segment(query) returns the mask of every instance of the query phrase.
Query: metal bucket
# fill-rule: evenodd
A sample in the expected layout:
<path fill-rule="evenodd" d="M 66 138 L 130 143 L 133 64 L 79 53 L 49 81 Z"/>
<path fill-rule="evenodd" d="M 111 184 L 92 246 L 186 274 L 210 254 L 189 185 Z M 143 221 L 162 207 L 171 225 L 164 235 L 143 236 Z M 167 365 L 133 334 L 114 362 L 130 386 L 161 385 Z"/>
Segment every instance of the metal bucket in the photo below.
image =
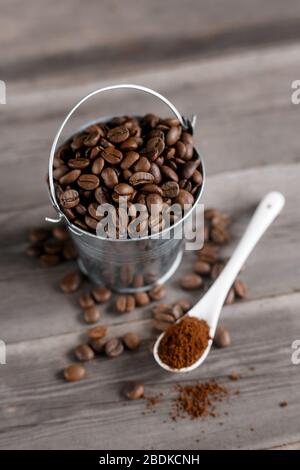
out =
<path fill-rule="evenodd" d="M 80 105 L 93 96 L 102 92 L 123 88 L 141 91 L 152 95 L 158 98 L 168 106 L 177 118 L 183 127 L 193 133 L 196 118 L 194 117 L 191 122 L 180 114 L 174 106 L 165 97 L 150 89 L 136 85 L 125 84 L 98 89 L 85 97 L 73 107 L 58 130 L 52 145 L 49 162 L 49 193 L 52 204 L 58 214 L 58 219 L 46 218 L 48 222 L 57 223 L 64 220 L 78 251 L 78 264 L 83 273 L 89 277 L 95 284 L 107 286 L 118 292 L 125 293 L 150 290 L 154 285 L 164 282 L 172 276 L 180 264 L 184 247 L 184 239 L 180 236 L 183 232 L 182 227 L 191 217 L 202 195 L 205 177 L 204 165 L 200 155 L 195 151 L 198 156 L 203 177 L 203 182 L 193 206 L 183 217 L 170 227 L 163 230 L 160 234 L 156 234 L 134 239 L 109 239 L 85 231 L 71 223 L 59 207 L 56 197 L 53 179 L 53 161 L 58 141 L 63 130 L 70 118 Z M 110 118 L 101 118 L 96 121 L 104 121 Z"/>

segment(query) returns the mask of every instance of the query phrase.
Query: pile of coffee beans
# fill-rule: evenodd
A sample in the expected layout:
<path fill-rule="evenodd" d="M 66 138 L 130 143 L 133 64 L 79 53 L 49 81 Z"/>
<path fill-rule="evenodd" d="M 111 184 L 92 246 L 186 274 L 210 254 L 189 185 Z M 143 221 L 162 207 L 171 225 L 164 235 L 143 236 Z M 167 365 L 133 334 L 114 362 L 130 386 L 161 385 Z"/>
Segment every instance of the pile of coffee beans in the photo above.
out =
<path fill-rule="evenodd" d="M 62 210 L 70 221 L 85 231 L 94 233 L 102 217 L 97 211 L 98 206 L 107 203 L 117 207 L 121 196 L 126 201 L 129 217 L 128 231 L 138 215 L 134 204 L 142 204 L 149 215 L 148 230 L 161 231 L 164 227 L 164 219 L 161 215 L 175 202 L 181 207 L 193 205 L 202 184 L 202 170 L 199 157 L 194 148 L 192 135 L 190 130 L 183 129 L 179 121 L 175 118 L 162 119 L 152 113 L 139 118 L 130 116 L 116 117 L 107 122 L 94 124 L 73 136 L 57 150 L 53 164 L 53 174 L 56 196 Z M 151 207 L 155 207 L 155 217 L 151 212 Z M 177 217 L 173 214 L 172 222 Z"/>

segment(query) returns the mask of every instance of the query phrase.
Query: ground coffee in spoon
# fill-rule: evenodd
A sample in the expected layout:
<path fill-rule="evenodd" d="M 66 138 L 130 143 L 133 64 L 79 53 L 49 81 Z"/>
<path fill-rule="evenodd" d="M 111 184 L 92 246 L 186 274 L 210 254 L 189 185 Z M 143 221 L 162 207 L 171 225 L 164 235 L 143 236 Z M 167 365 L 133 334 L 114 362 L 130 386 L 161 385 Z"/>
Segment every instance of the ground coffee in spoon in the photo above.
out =
<path fill-rule="evenodd" d="M 201 357 L 207 347 L 210 338 L 209 333 L 209 327 L 206 321 L 198 319 L 194 317 L 186 316 L 179 323 L 172 325 L 166 330 L 165 334 L 160 342 L 158 353 L 161 360 L 163 362 L 173 369 L 179 369 L 191 366 L 194 363 Z"/>

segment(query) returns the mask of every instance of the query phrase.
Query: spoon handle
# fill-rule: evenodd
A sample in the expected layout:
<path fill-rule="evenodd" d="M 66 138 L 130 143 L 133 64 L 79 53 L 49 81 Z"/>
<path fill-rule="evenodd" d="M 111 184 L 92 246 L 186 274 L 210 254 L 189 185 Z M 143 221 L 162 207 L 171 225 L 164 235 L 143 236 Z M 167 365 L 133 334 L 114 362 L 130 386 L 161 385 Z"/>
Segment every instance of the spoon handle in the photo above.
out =
<path fill-rule="evenodd" d="M 267 194 L 262 200 L 255 211 L 244 234 L 230 259 L 213 285 L 200 301 L 202 306 L 213 307 L 216 313 L 221 309 L 229 291 L 232 285 L 245 262 L 251 252 L 263 234 L 279 213 L 283 207 L 285 202 L 284 196 L 279 192 L 274 191 Z M 211 329 L 214 333 L 218 320 L 218 315 L 212 315 L 210 322 Z M 207 310 L 212 311 L 212 307 Z M 192 310 L 196 313 L 194 309 L 197 305 Z"/>

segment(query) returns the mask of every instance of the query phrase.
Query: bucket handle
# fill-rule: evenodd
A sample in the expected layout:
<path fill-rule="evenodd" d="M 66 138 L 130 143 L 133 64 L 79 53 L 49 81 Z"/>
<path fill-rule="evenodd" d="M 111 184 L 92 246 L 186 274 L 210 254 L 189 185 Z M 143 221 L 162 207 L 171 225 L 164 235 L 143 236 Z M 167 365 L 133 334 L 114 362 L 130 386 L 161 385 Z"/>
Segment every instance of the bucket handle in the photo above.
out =
<path fill-rule="evenodd" d="M 59 128 L 52 145 L 50 153 L 48 173 L 49 177 L 50 195 L 51 201 L 58 214 L 58 219 L 55 219 L 46 217 L 45 220 L 52 223 L 59 223 L 63 217 L 68 221 L 64 214 L 63 215 L 57 202 L 53 180 L 53 162 L 58 141 L 64 128 L 75 111 L 86 101 L 90 98 L 102 92 L 120 89 L 132 89 L 144 92 L 156 97 L 166 104 L 171 110 L 179 121 L 183 128 L 195 127 L 196 116 L 193 116 L 191 123 L 179 113 L 177 109 L 169 100 L 159 93 L 149 88 L 143 86 L 131 84 L 119 84 L 98 89 L 90 93 L 80 100 L 70 111 Z M 72 226 L 68 223 L 70 229 L 79 235 L 82 232 L 75 230 L 75 226 Z"/>

